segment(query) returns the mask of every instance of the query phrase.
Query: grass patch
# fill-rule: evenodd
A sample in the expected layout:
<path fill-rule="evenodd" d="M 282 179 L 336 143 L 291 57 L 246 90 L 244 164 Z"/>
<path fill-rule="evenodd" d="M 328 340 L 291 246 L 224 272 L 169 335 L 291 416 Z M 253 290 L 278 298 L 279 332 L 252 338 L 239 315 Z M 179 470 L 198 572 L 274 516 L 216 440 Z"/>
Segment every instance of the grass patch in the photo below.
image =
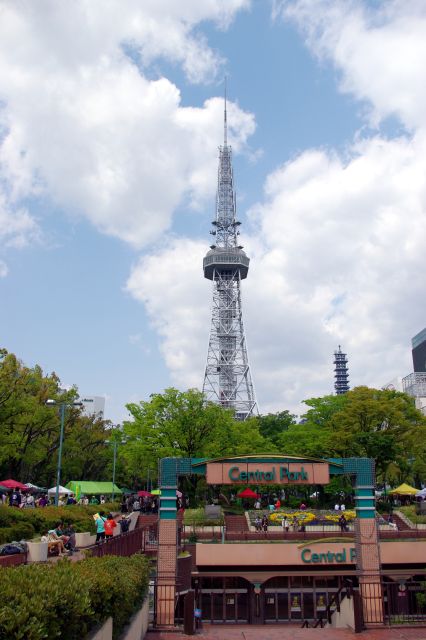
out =
<path fill-rule="evenodd" d="M 407 506 L 402 506 L 397 509 L 402 512 L 412 523 L 417 524 L 426 524 L 426 515 L 417 515 L 415 509 L 415 505 L 411 505 Z"/>
<path fill-rule="evenodd" d="M 186 509 L 184 513 L 184 519 L 183 521 L 186 526 L 218 526 L 222 525 L 224 521 L 223 517 L 223 513 L 221 510 L 221 515 L 219 519 L 206 518 L 204 508 L 200 508 L 196 509 Z"/>

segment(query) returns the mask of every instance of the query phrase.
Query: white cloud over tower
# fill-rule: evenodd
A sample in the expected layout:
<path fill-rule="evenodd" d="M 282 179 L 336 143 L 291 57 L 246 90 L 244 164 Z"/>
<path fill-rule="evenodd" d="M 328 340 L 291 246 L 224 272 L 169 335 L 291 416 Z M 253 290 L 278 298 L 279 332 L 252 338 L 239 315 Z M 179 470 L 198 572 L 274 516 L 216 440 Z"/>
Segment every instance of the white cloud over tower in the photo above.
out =
<path fill-rule="evenodd" d="M 358 132 L 342 154 L 330 149 L 309 149 L 276 169 L 266 180 L 263 199 L 249 210 L 250 227 L 244 226 L 242 238 L 252 260 L 249 278 L 243 283 L 243 302 L 251 365 L 262 411 L 295 408 L 301 399 L 332 391 L 332 352 L 340 342 L 349 355 L 351 383 L 381 385 L 393 376 L 410 372 L 410 337 L 425 325 L 424 280 L 424 244 L 426 236 L 426 107 L 426 71 L 424 66 L 426 35 L 424 3 L 387 2 L 375 10 L 361 2 L 299 1 L 275 3 L 274 18 L 292 21 L 301 32 L 313 54 L 337 67 L 341 88 L 363 104 L 366 123 L 373 127 L 391 115 L 399 119 L 402 129 L 395 138 L 369 130 Z M 193 383 L 195 370 L 201 385 L 207 337 L 206 297 L 210 292 L 207 281 L 201 291 L 201 263 L 203 241 L 186 244 L 177 240 L 134 267 L 128 286 L 133 295 L 144 300 L 159 330 L 169 366 L 181 387 Z M 193 261 L 177 298 L 172 287 L 158 291 L 152 282 L 157 259 L 165 270 L 185 258 Z M 183 336 L 194 337 L 185 358 L 181 358 Z"/>

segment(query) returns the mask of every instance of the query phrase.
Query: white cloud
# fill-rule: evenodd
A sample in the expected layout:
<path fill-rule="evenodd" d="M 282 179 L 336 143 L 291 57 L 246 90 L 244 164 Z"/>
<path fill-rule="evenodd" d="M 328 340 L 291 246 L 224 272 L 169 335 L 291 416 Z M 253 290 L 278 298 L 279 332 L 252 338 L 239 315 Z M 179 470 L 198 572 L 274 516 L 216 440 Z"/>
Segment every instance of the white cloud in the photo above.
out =
<path fill-rule="evenodd" d="M 0 259 L 0 278 L 3 278 L 7 276 L 9 272 L 8 266 L 7 265 L 4 261 Z"/>
<path fill-rule="evenodd" d="M 211 286 L 202 277 L 202 259 L 205 253 L 205 243 L 183 238 L 175 238 L 159 250 L 141 258 L 133 268 L 126 285 L 126 290 L 136 299 L 144 303 L 148 314 L 161 339 L 161 348 L 166 364 L 171 372 L 174 384 L 181 388 L 202 387 L 202 377 L 208 337 Z"/>
<path fill-rule="evenodd" d="M 169 227 L 174 210 L 186 197 L 193 207 L 214 190 L 215 151 L 221 128 L 221 100 L 212 98 L 199 108 L 182 107 L 179 89 L 166 78 L 147 79 L 148 65 L 163 59 L 182 65 L 190 80 L 198 82 L 210 80 L 220 69 L 221 61 L 197 29 L 201 22 L 210 21 L 225 29 L 237 12 L 247 6 L 247 0 L 210 0 L 202 3 L 192 0 L 177 4 L 171 0 L 159 0 L 143 3 L 133 0 L 57 3 L 52 0 L 45 0 L 39 4 L 3 2 L 0 32 L 0 164 L 3 194 L 15 216 L 23 218 L 21 201 L 34 195 L 50 197 L 57 206 L 73 215 L 85 216 L 101 232 L 116 236 L 138 247 L 155 240 Z M 232 104 L 235 147 L 243 146 L 254 129 L 254 117 Z"/>
<path fill-rule="evenodd" d="M 409 129 L 426 125 L 426 84 L 425 77 L 426 41 L 426 5 L 424 0 L 387 0 L 374 6 L 360 0 L 274 0 L 274 16 L 293 21 L 305 36 L 308 45 L 318 57 L 331 60 L 341 74 L 341 90 L 352 93 L 358 99 L 367 100 L 370 104 L 372 121 L 377 122 L 391 115 L 397 115 Z"/>
<path fill-rule="evenodd" d="M 38 239 L 39 235 L 39 230 L 37 222 L 29 213 L 25 207 L 20 207 L 14 208 L 9 199 L 2 193 L 0 187 L 0 245 L 18 248 L 25 246 L 31 241 Z"/>
<path fill-rule="evenodd" d="M 412 133 L 392 139 L 356 136 L 343 153 L 310 148 L 271 173 L 265 183 L 264 198 L 249 211 L 250 225 L 242 229 L 242 239 L 252 260 L 248 279 L 243 284 L 243 307 L 250 360 L 262 412 L 287 408 L 298 411 L 298 403 L 304 398 L 333 391 L 333 352 L 340 343 L 349 356 L 350 383 L 380 386 L 397 375 L 407 375 L 411 369 L 409 339 L 425 325 L 426 309 L 424 293 L 424 243 L 426 236 L 426 134 L 424 118 L 425 77 L 423 46 L 418 36 L 424 18 L 424 4 L 392 2 L 381 5 L 389 8 L 373 17 L 360 2 L 303 1 L 281 3 L 279 8 L 306 28 L 310 46 L 320 55 L 327 55 L 342 72 L 344 87 L 358 98 L 367 99 L 378 121 L 394 112 Z M 207 248 L 207 237 L 200 242 L 176 240 L 137 265 L 128 284 L 128 291 L 143 301 L 161 337 L 167 364 L 182 387 L 194 384 L 201 387 L 207 347 L 211 290 L 202 276 L 201 259 Z M 402 50 L 394 66 L 385 64 L 386 56 L 394 61 L 391 51 Z M 412 23 L 413 35 L 411 42 L 406 33 Z"/>

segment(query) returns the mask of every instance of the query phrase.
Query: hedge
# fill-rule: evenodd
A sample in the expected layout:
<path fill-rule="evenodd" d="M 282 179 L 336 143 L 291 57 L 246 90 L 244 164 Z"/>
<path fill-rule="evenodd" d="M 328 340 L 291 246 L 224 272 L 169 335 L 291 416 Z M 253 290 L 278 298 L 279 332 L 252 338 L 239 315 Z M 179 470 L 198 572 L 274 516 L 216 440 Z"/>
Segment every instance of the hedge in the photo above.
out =
<path fill-rule="evenodd" d="M 132 615 L 141 605 L 147 593 L 149 578 L 149 563 L 145 556 L 136 554 L 128 558 L 109 556 L 88 559 L 73 563 L 66 559 L 60 561 L 55 564 L 33 565 L 1 569 L 0 640 L 41 640 L 58 638 L 62 640 L 80 640 L 96 626 L 106 620 L 109 616 L 113 617 L 114 639 L 118 636 Z"/>
<path fill-rule="evenodd" d="M 74 505 L 59 507 L 52 506 L 41 508 L 18 509 L 7 506 L 0 506 L 0 544 L 23 539 L 30 539 L 38 535 L 42 535 L 45 531 L 54 527 L 58 521 L 62 521 L 65 525 L 72 524 L 77 532 L 95 532 L 95 525 L 92 515 L 100 510 L 107 512 L 117 510 L 117 503 L 101 505 Z"/>

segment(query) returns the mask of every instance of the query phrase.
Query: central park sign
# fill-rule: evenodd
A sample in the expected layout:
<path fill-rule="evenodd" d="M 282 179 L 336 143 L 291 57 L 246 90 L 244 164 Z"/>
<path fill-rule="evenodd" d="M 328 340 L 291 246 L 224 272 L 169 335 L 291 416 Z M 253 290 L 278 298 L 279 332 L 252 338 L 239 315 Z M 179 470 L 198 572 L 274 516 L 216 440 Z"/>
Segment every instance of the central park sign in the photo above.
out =
<path fill-rule="evenodd" d="M 206 475 L 208 484 L 255 484 L 259 485 L 266 484 L 327 484 L 329 480 L 329 468 L 327 463 L 306 461 L 277 463 L 265 462 L 211 462 L 207 463 Z"/>

